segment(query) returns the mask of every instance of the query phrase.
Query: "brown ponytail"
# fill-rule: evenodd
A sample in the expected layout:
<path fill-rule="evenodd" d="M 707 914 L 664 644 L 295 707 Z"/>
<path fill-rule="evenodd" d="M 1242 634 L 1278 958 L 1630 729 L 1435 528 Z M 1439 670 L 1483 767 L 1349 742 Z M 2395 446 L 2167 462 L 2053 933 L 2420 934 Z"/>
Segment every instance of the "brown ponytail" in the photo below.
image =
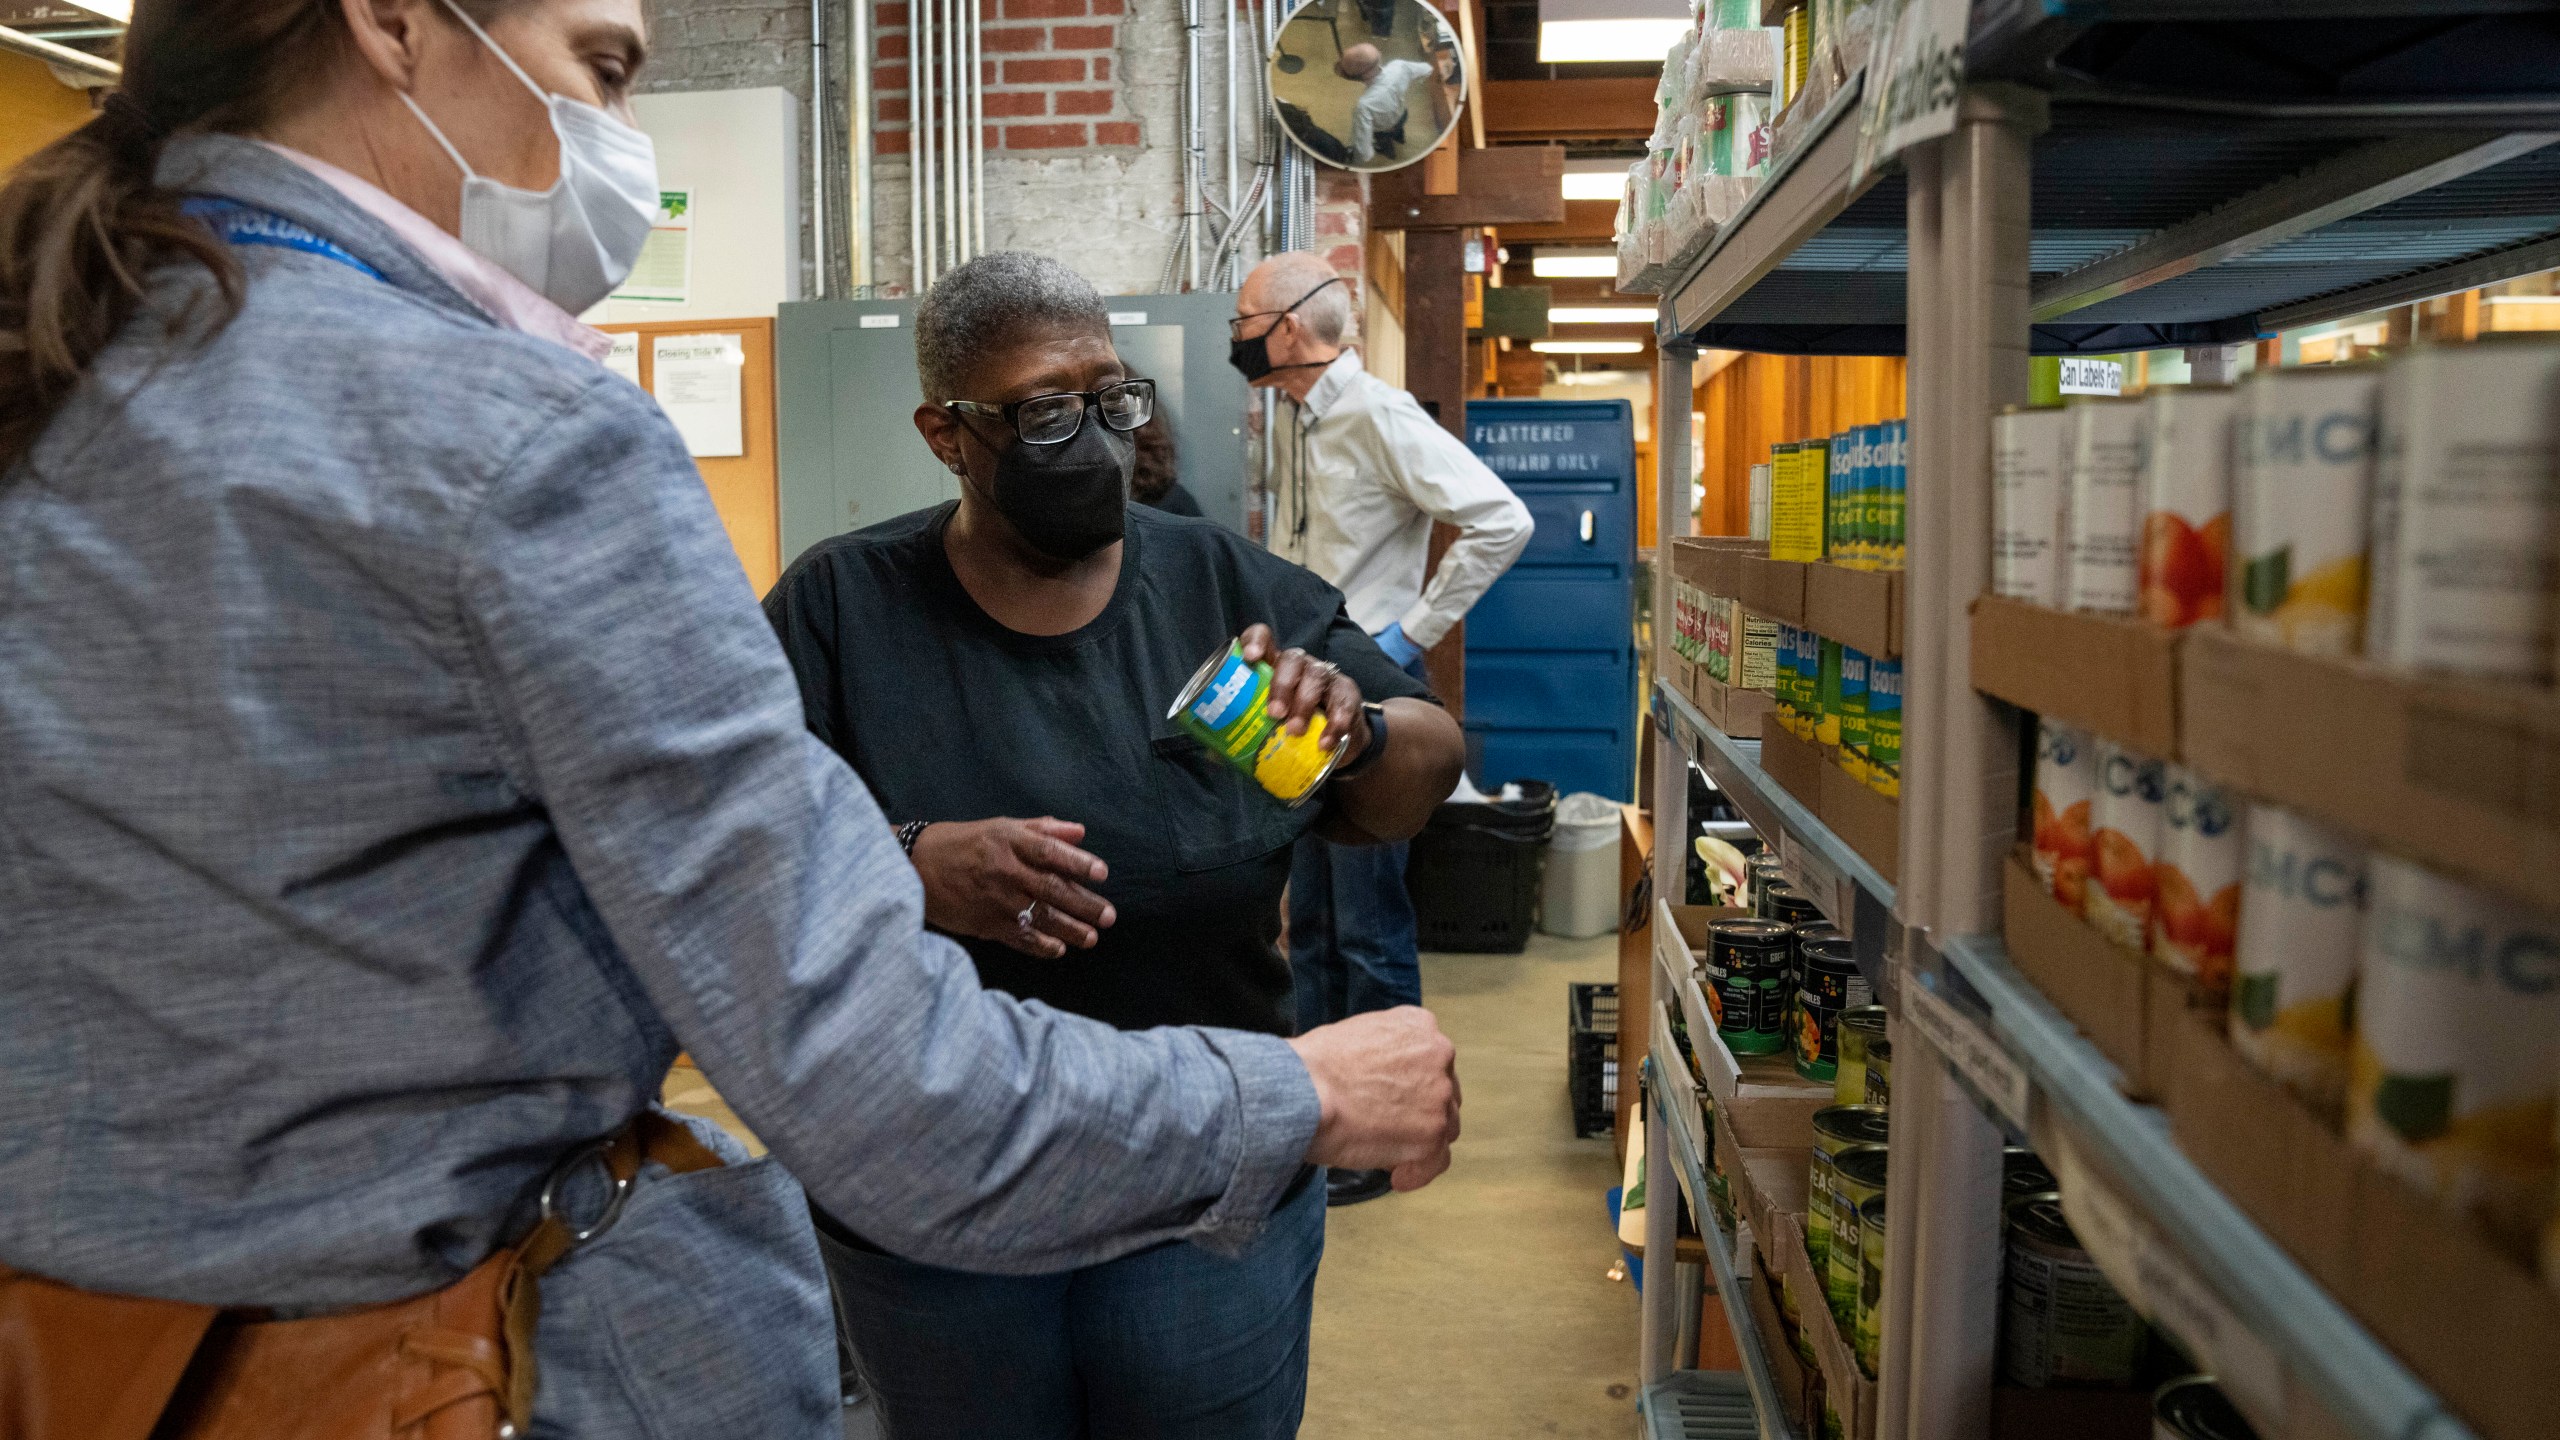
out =
<path fill-rule="evenodd" d="M 225 246 L 179 210 L 180 196 L 154 184 L 153 173 L 166 138 L 178 132 L 252 132 L 272 122 L 302 90 L 330 76 L 348 37 L 340 0 L 136 0 L 124 45 L 122 85 L 90 123 L 24 161 L 0 191 L 0 473 L 17 462 L 139 305 L 149 271 L 170 260 L 199 262 L 217 279 L 220 299 L 207 335 L 236 315 L 244 293 L 241 272 Z M 500 7 L 468 0 L 474 14 Z"/>

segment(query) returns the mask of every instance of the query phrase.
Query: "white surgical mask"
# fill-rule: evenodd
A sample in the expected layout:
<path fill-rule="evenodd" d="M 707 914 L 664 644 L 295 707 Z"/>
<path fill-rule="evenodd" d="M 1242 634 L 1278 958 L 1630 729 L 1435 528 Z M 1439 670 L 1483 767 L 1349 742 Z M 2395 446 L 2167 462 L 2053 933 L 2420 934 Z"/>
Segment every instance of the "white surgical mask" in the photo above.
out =
<path fill-rule="evenodd" d="M 510 187 L 474 171 L 450 140 L 406 91 L 401 97 L 464 174 L 460 238 L 462 242 L 574 315 L 605 299 L 631 272 L 658 216 L 661 192 L 651 137 L 591 105 L 546 92 L 452 0 L 444 0 L 456 16 L 547 107 L 559 146 L 560 178 L 546 191 Z"/>

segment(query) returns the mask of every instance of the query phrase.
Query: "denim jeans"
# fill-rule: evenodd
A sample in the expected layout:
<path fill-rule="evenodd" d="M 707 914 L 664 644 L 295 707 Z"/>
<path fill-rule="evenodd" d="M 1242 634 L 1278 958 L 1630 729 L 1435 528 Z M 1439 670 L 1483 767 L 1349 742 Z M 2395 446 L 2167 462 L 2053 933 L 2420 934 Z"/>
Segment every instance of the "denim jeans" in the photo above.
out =
<path fill-rule="evenodd" d="M 1120 1259 L 1059 1274 L 1027 1277 L 972 1274 L 918 1264 L 822 1238 L 822 1247 L 841 1291 L 848 1330 L 886 1434 L 894 1440 L 1291 1440 L 1304 1410 L 1313 1286 L 1324 1242 L 1325 1186 L 1315 1171 L 1283 1201 L 1262 1238 L 1241 1257 L 1225 1260 L 1184 1242 L 1157 1246 Z"/>
<path fill-rule="evenodd" d="M 1402 843 L 1374 846 L 1337 846 L 1309 832 L 1296 841 L 1288 897 L 1289 940 L 1296 1020 L 1300 1033 L 1358 1014 L 1422 1003 L 1416 915 L 1405 882 L 1408 847 Z M 1418 659 L 1407 672 L 1424 679 Z"/>

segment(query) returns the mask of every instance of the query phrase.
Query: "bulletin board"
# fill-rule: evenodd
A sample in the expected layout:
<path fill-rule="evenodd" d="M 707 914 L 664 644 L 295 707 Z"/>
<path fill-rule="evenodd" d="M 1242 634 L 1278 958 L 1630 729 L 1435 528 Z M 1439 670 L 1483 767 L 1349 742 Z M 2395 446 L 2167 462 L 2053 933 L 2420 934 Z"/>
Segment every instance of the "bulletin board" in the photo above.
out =
<path fill-rule="evenodd" d="M 760 597 L 779 580 L 780 556 L 774 332 L 770 317 L 720 321 L 696 320 L 600 326 L 606 332 L 637 337 L 641 388 L 657 394 L 656 341 L 662 338 L 737 336 L 743 355 L 739 392 L 741 453 L 734 456 L 697 456 L 694 460 L 754 589 Z"/>

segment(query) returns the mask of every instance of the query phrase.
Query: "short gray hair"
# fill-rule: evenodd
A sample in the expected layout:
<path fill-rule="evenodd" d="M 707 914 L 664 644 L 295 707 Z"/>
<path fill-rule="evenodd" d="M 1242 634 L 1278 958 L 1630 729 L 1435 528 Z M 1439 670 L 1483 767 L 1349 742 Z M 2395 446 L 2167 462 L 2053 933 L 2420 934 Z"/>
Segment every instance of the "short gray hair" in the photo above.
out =
<path fill-rule="evenodd" d="M 1276 254 L 1257 267 L 1263 307 L 1278 311 L 1298 302 L 1295 315 L 1317 342 L 1326 345 L 1343 344 L 1352 320 L 1351 282 L 1327 284 L 1341 278 L 1328 260 L 1314 253 L 1301 251 Z"/>
<path fill-rule="evenodd" d="M 914 346 L 925 400 L 936 402 L 970 398 L 962 393 L 978 360 L 990 349 L 1027 333 L 1071 330 L 1109 333 L 1109 314 L 1103 298 L 1089 282 L 1058 260 L 1026 251 L 996 251 L 971 259 L 941 277 L 917 309 Z"/>

